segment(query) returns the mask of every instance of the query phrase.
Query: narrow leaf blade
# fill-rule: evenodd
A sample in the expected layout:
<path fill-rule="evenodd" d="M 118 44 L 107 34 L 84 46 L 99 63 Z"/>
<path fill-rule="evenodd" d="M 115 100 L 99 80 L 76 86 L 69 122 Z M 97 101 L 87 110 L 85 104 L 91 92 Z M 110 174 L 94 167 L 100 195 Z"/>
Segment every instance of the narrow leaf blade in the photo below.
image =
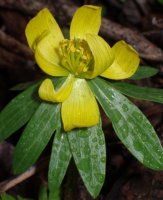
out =
<path fill-rule="evenodd" d="M 37 100 L 37 95 L 35 94 L 37 86 L 36 84 L 20 94 L 16 97 L 1 111 L 0 116 L 0 141 L 4 140 L 5 139 L 11 135 L 25 124 L 26 124 L 38 107 L 40 103 L 38 99 Z"/>
<path fill-rule="evenodd" d="M 162 4 L 163 4 L 163 0 L 157 0 Z"/>
<path fill-rule="evenodd" d="M 67 136 L 65 132 L 61 132 L 61 128 L 59 129 L 58 129 L 55 135 L 53 145 L 52 150 L 49 167 L 48 178 L 48 183 L 50 191 L 52 191 L 53 192 L 58 190 L 66 173 L 70 160 L 72 156 L 71 155 L 70 147 L 68 141 Z"/>
<path fill-rule="evenodd" d="M 38 84 L 42 81 L 29 81 L 31 82 L 20 83 L 16 85 L 9 89 L 12 91 L 20 91 L 25 90 L 31 86 L 36 84 L 37 83 Z"/>
<path fill-rule="evenodd" d="M 116 90 L 108 85 L 107 82 L 99 78 L 97 78 L 89 82 L 90 85 L 99 102 L 104 110 L 106 114 L 112 122 L 115 131 L 120 139 L 132 154 L 142 163 L 146 166 L 152 169 L 159 170 L 163 170 L 163 149 L 157 136 L 151 124 L 139 109 L 134 105 L 125 97 Z"/>
<path fill-rule="evenodd" d="M 151 88 L 146 87 L 142 87 L 135 85 L 127 83 L 117 82 L 114 83 L 108 82 L 109 86 L 110 85 L 121 92 L 125 95 L 138 99 L 144 100 L 151 101 L 159 103 L 163 103 L 163 89 Z"/>
<path fill-rule="evenodd" d="M 153 76 L 157 74 L 159 70 L 155 68 L 147 66 L 140 66 L 136 72 L 132 77 L 129 78 L 133 80 L 138 80 L 148 78 Z"/>
<path fill-rule="evenodd" d="M 15 198 L 10 195 L 9 195 L 5 193 L 0 195 L 1 200 L 15 200 Z"/>
<path fill-rule="evenodd" d="M 13 165 L 14 171 L 16 174 L 24 171 L 34 164 L 34 163 L 40 155 L 48 143 L 57 126 L 57 121 L 56 116 L 60 109 L 60 105 L 58 104 L 42 103 L 41 104 L 38 109 L 33 116 L 26 127 L 18 143 L 14 152 Z"/>
<path fill-rule="evenodd" d="M 61 198 L 60 189 L 52 191 L 49 192 L 49 196 L 48 200 L 61 200 Z"/>
<path fill-rule="evenodd" d="M 80 129 L 76 129 L 72 131 L 67 134 L 72 153 L 77 167 L 86 187 L 90 193 L 94 198 L 98 195 L 103 185 L 105 177 L 106 157 L 105 140 L 104 135 L 102 131 L 101 124 L 99 124 L 95 126 L 90 128 Z"/>
<path fill-rule="evenodd" d="M 39 195 L 38 200 L 48 200 L 48 195 L 47 188 L 43 185 L 41 185 L 39 191 Z"/>

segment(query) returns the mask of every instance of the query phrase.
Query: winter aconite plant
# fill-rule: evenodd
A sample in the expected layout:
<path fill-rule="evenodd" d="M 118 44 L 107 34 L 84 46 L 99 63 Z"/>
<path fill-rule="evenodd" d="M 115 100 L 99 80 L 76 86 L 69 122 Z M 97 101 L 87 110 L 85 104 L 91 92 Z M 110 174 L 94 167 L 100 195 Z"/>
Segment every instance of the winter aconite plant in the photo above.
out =
<path fill-rule="evenodd" d="M 57 23 L 48 9 L 41 10 L 28 24 L 25 31 L 28 43 L 34 54 L 37 64 L 45 73 L 50 76 L 41 82 L 35 83 L 11 101 L 1 113 L 0 118 L 0 139 L 2 140 L 8 137 L 28 122 L 16 147 L 14 154 L 13 167 L 15 173 L 20 173 L 27 169 L 34 164 L 54 134 L 54 137 L 48 175 L 49 190 L 53 191 L 59 188 L 72 157 L 86 187 L 92 196 L 96 197 L 99 193 L 104 182 L 105 176 L 106 158 L 105 141 L 102 129 L 98 102 L 110 120 L 117 135 L 129 151 L 144 165 L 152 169 L 159 170 L 163 170 L 163 150 L 159 140 L 151 124 L 139 109 L 124 96 L 123 94 L 140 99 L 163 103 L 163 91 L 158 89 L 139 87 L 135 85 L 110 80 L 120 80 L 128 78 L 139 79 L 152 76 L 155 72 L 152 68 L 144 67 L 138 68 L 140 59 L 137 52 L 129 45 L 123 41 L 119 41 L 111 48 L 107 42 L 98 35 L 101 22 L 101 7 L 86 5 L 79 8 L 74 15 L 70 27 L 70 39 L 65 39 Z"/>

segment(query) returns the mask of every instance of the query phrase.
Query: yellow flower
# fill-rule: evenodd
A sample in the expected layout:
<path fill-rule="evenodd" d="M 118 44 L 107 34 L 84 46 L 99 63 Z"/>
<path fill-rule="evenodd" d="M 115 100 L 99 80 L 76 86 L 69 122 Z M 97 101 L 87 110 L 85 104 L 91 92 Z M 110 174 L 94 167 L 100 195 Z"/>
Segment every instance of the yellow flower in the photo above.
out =
<path fill-rule="evenodd" d="M 123 41 L 118 42 L 111 48 L 98 34 L 101 22 L 101 8 L 99 7 L 88 5 L 84 5 L 77 10 L 73 17 L 70 27 L 70 39 L 65 39 L 57 23 L 47 8 L 42 10 L 32 19 L 31 19 L 26 28 L 26 35 L 29 46 L 33 50 L 37 64 L 47 74 L 54 76 L 67 76 L 67 78 L 61 87 L 55 91 L 52 81 L 49 79 L 44 80 L 39 89 L 39 95 L 41 99 L 52 102 L 62 102 L 62 107 L 61 112 L 63 124 L 65 131 L 69 131 L 74 128 L 95 126 L 99 121 L 99 109 L 95 98 L 85 79 L 92 79 L 100 75 L 107 78 L 116 80 L 128 78 L 134 74 L 138 67 L 139 63 L 139 58 L 137 52 L 130 46 Z"/>

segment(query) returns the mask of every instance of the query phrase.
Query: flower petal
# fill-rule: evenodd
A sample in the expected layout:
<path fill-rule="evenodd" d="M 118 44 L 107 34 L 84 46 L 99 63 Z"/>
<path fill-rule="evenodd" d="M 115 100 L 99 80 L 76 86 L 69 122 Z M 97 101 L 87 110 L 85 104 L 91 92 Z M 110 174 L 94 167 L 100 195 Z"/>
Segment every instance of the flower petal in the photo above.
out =
<path fill-rule="evenodd" d="M 26 27 L 26 28 L 25 32 L 28 43 L 30 47 L 34 52 L 37 45 L 43 37 L 44 37 L 51 32 L 54 34 L 55 40 L 57 39 L 59 41 L 63 39 L 63 36 L 61 31 L 57 23 L 50 12 L 46 7 L 45 9 L 41 10 L 35 17 L 30 20 Z"/>
<path fill-rule="evenodd" d="M 46 73 L 50 75 L 57 76 L 63 76 L 68 74 L 67 70 L 59 66 L 60 62 L 59 64 L 60 59 L 57 50 L 59 46 L 59 42 L 64 39 L 64 38 L 60 29 L 57 23 L 47 8 L 46 8 L 42 10 L 32 19 L 31 19 L 29 23 L 28 23 L 25 31 L 28 43 L 31 48 L 35 53 L 35 57 L 38 64 L 42 70 Z"/>
<path fill-rule="evenodd" d="M 107 70 L 100 75 L 102 76 L 111 79 L 116 80 L 125 79 L 131 77 L 136 71 L 139 65 L 140 60 L 138 54 L 135 49 L 123 41 L 118 41 L 112 48 L 112 49 L 115 55 L 115 59 L 111 66 L 106 69 Z"/>
<path fill-rule="evenodd" d="M 62 102 L 66 100 L 64 99 L 67 99 L 71 92 L 73 85 L 73 84 L 75 80 L 74 76 L 70 74 L 67 78 L 66 80 L 60 88 L 56 91 L 55 92 L 54 87 L 52 81 L 49 79 L 45 79 L 42 83 L 40 87 L 38 92 L 41 99 L 52 102 Z"/>
<path fill-rule="evenodd" d="M 35 51 L 35 58 L 37 63 L 42 70 L 46 73 L 53 76 L 65 76 L 69 74 L 68 70 L 60 66 L 60 58 L 58 52 L 59 44 L 57 40 L 55 40 L 55 35 L 50 33 L 39 42 Z"/>
<path fill-rule="evenodd" d="M 64 129 L 65 131 L 69 131 L 74 128 L 87 127 L 93 126 L 97 124 L 99 121 L 99 112 L 98 105 L 94 96 L 85 79 L 76 79 L 72 89 L 71 93 L 67 99 L 62 103 L 62 117 Z"/>
<path fill-rule="evenodd" d="M 111 48 L 105 40 L 99 36 L 98 35 L 86 34 L 86 40 L 93 55 L 94 59 L 94 67 L 93 71 L 89 74 L 88 74 L 87 78 L 93 78 L 99 75 L 107 69 L 112 63 L 114 58 Z"/>
<path fill-rule="evenodd" d="M 98 34 L 100 28 L 101 22 L 101 7 L 94 6 L 90 5 L 85 5 L 81 7 L 80 7 L 75 13 L 71 22 L 70 31 L 70 38 L 72 39 L 76 38 L 80 38 L 84 39 L 86 33 Z"/>

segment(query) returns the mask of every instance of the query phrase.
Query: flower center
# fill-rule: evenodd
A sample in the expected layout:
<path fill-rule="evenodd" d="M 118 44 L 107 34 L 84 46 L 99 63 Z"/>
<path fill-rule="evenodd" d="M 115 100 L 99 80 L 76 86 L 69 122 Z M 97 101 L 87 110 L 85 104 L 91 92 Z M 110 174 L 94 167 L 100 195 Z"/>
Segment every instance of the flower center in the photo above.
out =
<path fill-rule="evenodd" d="M 85 40 L 78 39 L 68 40 L 66 39 L 62 41 L 61 40 L 60 45 L 59 52 L 61 56 L 61 65 L 67 69 L 73 74 L 78 77 L 78 76 L 83 77 L 85 73 L 92 70 L 94 61 L 93 58 L 93 56 L 87 43 Z"/>

